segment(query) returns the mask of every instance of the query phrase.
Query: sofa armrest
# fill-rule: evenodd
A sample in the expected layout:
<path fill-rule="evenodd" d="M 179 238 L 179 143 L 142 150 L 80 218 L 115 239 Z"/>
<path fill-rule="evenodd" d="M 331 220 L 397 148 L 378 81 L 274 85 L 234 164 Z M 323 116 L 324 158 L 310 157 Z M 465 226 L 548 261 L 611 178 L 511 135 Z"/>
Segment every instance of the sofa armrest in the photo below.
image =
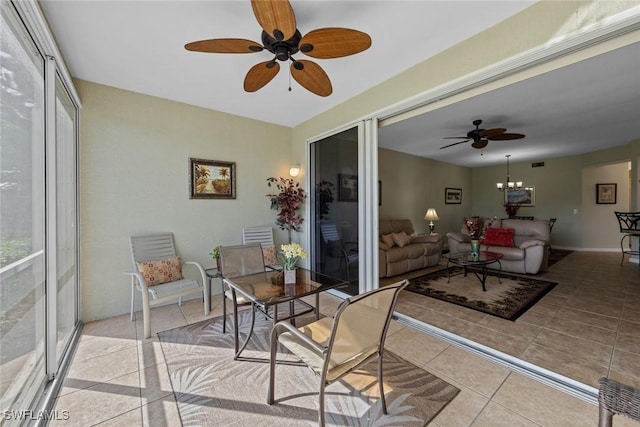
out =
<path fill-rule="evenodd" d="M 411 243 L 437 243 L 445 237 L 439 234 L 423 234 L 421 235 L 416 235 L 411 237 Z"/>
<path fill-rule="evenodd" d="M 471 239 L 470 235 L 462 233 L 450 232 L 446 234 L 448 238 L 460 243 L 470 243 L 472 239 Z"/>
<path fill-rule="evenodd" d="M 544 241 L 536 239 L 531 239 L 533 240 L 528 240 L 520 244 L 519 248 L 524 250 L 531 247 L 538 246 L 545 246 L 546 244 Z"/>

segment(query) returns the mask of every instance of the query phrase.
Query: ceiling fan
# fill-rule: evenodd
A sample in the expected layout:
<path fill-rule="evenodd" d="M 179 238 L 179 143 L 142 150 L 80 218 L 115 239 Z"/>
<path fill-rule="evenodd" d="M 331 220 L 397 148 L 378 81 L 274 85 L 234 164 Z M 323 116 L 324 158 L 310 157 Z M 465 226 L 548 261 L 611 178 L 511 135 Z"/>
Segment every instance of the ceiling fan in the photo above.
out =
<path fill-rule="evenodd" d="M 311 31 L 303 37 L 297 28 L 295 15 L 288 0 L 250 0 L 254 14 L 262 30 L 262 44 L 246 39 L 232 38 L 211 39 L 191 42 L 185 45 L 185 50 L 210 53 L 254 53 L 266 50 L 274 54 L 274 58 L 254 65 L 245 76 L 244 91 L 254 92 L 262 88 L 276 76 L 280 68 L 279 62 L 291 61 L 290 72 L 294 79 L 302 86 L 314 94 L 325 97 L 332 93 L 331 81 L 324 70 L 313 61 L 293 59 L 293 55 L 299 52 L 311 57 L 321 59 L 337 58 L 356 54 L 369 48 L 372 40 L 368 34 L 348 28 L 322 28 Z"/>
<path fill-rule="evenodd" d="M 447 137 L 444 139 L 462 139 L 464 140 L 441 147 L 441 149 L 447 148 L 473 140 L 472 147 L 477 149 L 481 149 L 487 146 L 488 142 L 491 140 L 510 140 L 521 139 L 525 137 L 525 135 L 516 133 L 506 133 L 507 128 L 502 128 L 480 129 L 479 127 L 483 121 L 478 119 L 473 121 L 473 125 L 477 127 L 469 132 L 465 136 L 457 137 Z"/>

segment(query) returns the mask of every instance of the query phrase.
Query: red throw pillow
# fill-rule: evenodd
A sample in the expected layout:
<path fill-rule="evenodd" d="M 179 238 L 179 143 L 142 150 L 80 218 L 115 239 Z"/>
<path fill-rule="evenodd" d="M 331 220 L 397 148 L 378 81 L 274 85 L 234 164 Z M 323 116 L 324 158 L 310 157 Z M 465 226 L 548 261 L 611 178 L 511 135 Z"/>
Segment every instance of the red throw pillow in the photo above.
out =
<path fill-rule="evenodd" d="M 493 246 L 514 247 L 514 238 L 515 228 L 497 228 L 489 227 L 485 229 L 481 243 L 489 246 Z"/>

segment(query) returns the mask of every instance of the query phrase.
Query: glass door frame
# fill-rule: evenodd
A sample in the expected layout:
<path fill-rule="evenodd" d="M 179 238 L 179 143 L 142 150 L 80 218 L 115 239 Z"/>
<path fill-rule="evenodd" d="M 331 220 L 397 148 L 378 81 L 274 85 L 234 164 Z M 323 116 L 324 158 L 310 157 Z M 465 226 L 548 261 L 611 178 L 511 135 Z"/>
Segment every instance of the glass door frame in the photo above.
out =
<path fill-rule="evenodd" d="M 377 288 L 379 284 L 378 272 L 379 268 L 378 249 L 378 191 L 377 118 L 369 118 L 349 123 L 309 139 L 308 138 L 305 153 L 305 162 L 309 167 L 309 173 L 305 174 L 305 187 L 311 190 L 311 176 L 313 176 L 312 151 L 313 144 L 335 135 L 354 128 L 358 130 L 358 243 L 358 272 L 359 294 Z M 310 227 L 303 237 L 305 247 L 314 248 L 313 243 L 322 237 L 317 235 L 315 227 Z M 305 215 L 308 224 L 315 222 L 315 211 L 313 203 L 308 203 L 305 208 Z M 332 291 L 343 297 L 350 296 L 338 291 Z"/>

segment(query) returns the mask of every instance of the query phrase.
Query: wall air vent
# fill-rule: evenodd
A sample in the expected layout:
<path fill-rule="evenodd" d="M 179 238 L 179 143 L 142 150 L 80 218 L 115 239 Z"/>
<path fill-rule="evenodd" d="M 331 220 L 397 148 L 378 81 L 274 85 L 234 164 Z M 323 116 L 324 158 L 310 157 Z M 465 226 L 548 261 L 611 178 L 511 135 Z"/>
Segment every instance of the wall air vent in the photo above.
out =
<path fill-rule="evenodd" d="M 539 167 L 544 167 L 544 162 L 534 162 L 531 164 L 532 168 Z"/>

